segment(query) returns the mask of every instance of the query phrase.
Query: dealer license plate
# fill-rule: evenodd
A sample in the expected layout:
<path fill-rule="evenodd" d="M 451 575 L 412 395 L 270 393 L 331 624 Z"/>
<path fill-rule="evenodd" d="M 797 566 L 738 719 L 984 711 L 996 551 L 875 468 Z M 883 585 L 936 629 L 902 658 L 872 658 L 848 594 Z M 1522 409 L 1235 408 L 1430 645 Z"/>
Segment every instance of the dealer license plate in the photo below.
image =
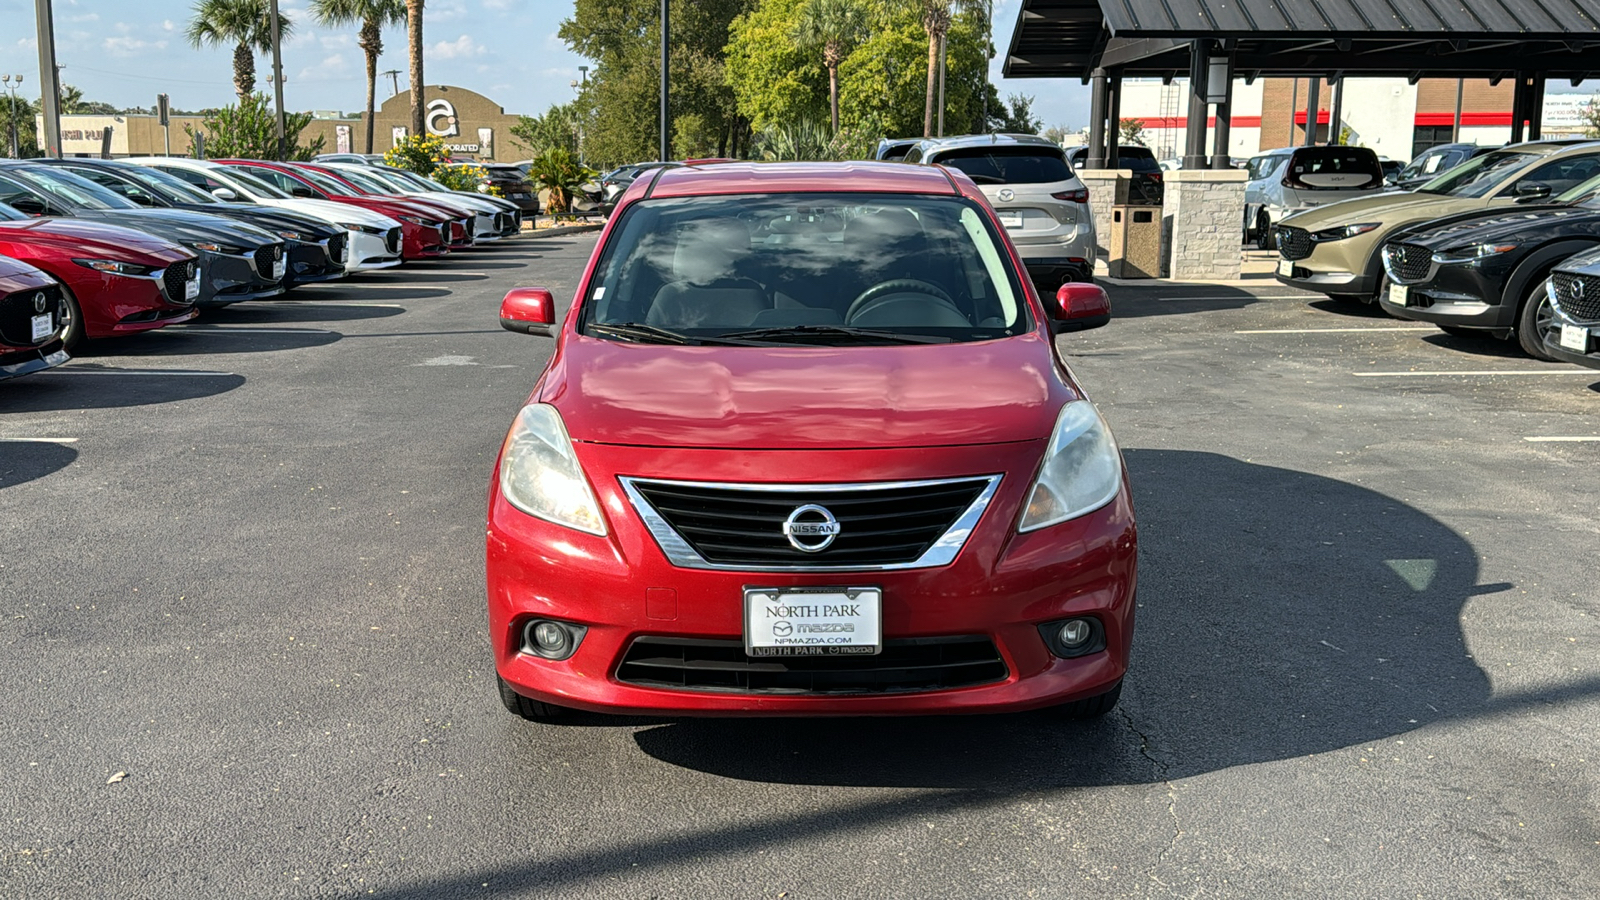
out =
<path fill-rule="evenodd" d="M 1003 227 L 1009 230 L 1023 228 L 1023 216 L 1019 213 L 1013 213 L 999 212 L 997 215 L 1000 222 Z"/>
<path fill-rule="evenodd" d="M 529 196 L 529 194 L 522 192 L 517 192 L 510 195 L 511 199 L 527 199 Z"/>
<path fill-rule="evenodd" d="M 1409 291 L 1409 286 L 1396 284 L 1391 284 L 1389 290 L 1389 300 L 1393 305 L 1404 307 L 1408 305 Z"/>
<path fill-rule="evenodd" d="M 1293 277 L 1294 273 L 1294 266 L 1293 261 L 1285 259 L 1281 259 L 1277 266 L 1277 274 L 1284 277 Z"/>
<path fill-rule="evenodd" d="M 1588 353 L 1589 328 L 1578 326 L 1562 324 L 1559 342 L 1561 347 L 1583 353 Z"/>
<path fill-rule="evenodd" d="M 746 654 L 753 657 L 780 656 L 874 655 L 881 651 L 881 589 L 876 587 L 849 587 L 845 588 L 746 588 L 744 592 L 744 633 Z"/>
<path fill-rule="evenodd" d="M 186 282 L 185 291 L 185 299 L 192 302 L 198 298 L 200 291 L 200 282 L 198 272 Z"/>
<path fill-rule="evenodd" d="M 49 337 L 54 332 L 53 317 L 48 313 L 31 317 L 31 327 L 32 341 L 37 342 Z"/>
<path fill-rule="evenodd" d="M 269 280 L 280 280 L 284 274 L 285 261 L 281 259 L 271 263 L 270 269 Z"/>

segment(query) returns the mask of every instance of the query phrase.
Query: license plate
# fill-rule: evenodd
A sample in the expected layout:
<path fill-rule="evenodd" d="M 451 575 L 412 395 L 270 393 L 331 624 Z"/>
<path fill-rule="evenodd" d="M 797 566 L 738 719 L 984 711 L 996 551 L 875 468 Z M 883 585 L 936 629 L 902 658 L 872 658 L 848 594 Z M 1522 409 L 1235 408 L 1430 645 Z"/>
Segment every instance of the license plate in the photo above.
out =
<path fill-rule="evenodd" d="M 1559 343 L 1561 347 L 1583 353 L 1587 353 L 1588 349 L 1589 330 L 1585 327 L 1563 324 L 1561 328 Z"/>
<path fill-rule="evenodd" d="M 1023 228 L 1023 218 L 1021 214 L 1001 212 L 997 214 L 999 221 L 1003 227 L 1009 230 Z"/>
<path fill-rule="evenodd" d="M 744 634 L 746 654 L 752 657 L 785 656 L 875 655 L 881 651 L 881 589 L 874 587 L 850 587 L 846 588 L 747 588 L 744 592 Z"/>
<path fill-rule="evenodd" d="M 529 196 L 529 194 L 521 192 L 511 194 L 511 199 L 527 199 Z"/>
<path fill-rule="evenodd" d="M 199 281 L 198 273 L 186 282 L 185 291 L 185 299 L 191 301 L 198 298 L 200 291 L 200 281 Z"/>
<path fill-rule="evenodd" d="M 283 277 L 285 264 L 283 260 L 273 261 L 270 268 L 269 280 L 278 280 Z"/>
<path fill-rule="evenodd" d="M 37 342 L 49 337 L 54 331 L 53 319 L 49 313 L 31 317 L 31 327 L 32 341 Z"/>
<path fill-rule="evenodd" d="M 1389 291 L 1389 300 L 1393 305 L 1404 307 L 1408 305 L 1409 291 L 1409 286 L 1405 285 L 1391 284 Z"/>
<path fill-rule="evenodd" d="M 1281 259 L 1277 266 L 1277 274 L 1284 277 L 1293 277 L 1294 271 L 1294 265 L 1292 261 L 1285 259 Z"/>

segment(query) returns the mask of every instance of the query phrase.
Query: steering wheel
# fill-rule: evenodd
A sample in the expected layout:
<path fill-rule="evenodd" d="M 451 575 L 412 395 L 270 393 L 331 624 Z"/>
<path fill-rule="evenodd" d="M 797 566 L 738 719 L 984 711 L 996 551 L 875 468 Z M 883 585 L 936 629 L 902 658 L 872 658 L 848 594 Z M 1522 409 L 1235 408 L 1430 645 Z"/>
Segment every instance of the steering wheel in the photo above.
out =
<path fill-rule="evenodd" d="M 870 305 L 881 298 L 895 294 L 912 293 L 930 295 L 955 308 L 955 303 L 948 293 L 938 286 L 921 280 L 906 278 L 888 280 L 875 284 L 864 291 L 852 301 L 844 317 L 846 323 L 851 322 Z"/>

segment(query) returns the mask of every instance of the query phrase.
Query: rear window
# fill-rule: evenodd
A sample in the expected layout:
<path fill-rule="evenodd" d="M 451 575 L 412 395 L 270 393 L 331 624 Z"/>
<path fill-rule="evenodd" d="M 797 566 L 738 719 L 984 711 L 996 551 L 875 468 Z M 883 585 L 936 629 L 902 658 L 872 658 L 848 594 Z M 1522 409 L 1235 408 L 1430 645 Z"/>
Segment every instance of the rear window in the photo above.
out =
<path fill-rule="evenodd" d="M 1159 163 L 1149 149 L 1141 147 L 1125 147 L 1119 147 L 1119 167 L 1127 169 L 1140 173 L 1161 171 Z"/>
<path fill-rule="evenodd" d="M 1306 147 L 1295 151 L 1286 170 L 1285 177 L 1291 187 L 1303 190 L 1346 190 L 1379 187 L 1385 178 L 1377 155 L 1370 149 L 1338 146 Z"/>
<path fill-rule="evenodd" d="M 1017 184 L 1050 183 L 1070 180 L 1073 176 L 1061 150 L 1042 147 L 998 147 L 993 146 L 950 150 L 939 154 L 932 162 L 961 170 L 979 184 Z"/>

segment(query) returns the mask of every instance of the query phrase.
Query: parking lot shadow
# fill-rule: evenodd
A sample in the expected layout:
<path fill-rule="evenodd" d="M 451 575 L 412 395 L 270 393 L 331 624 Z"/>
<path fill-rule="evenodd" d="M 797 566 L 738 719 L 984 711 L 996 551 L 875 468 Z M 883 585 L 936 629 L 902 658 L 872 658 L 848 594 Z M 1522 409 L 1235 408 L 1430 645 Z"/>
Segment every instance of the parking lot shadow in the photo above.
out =
<path fill-rule="evenodd" d="M 1252 292 L 1231 286 L 1154 283 L 1147 285 L 1102 283 L 1112 302 L 1112 325 L 1119 319 L 1179 315 L 1242 308 L 1262 301 Z M 1048 304 L 1054 301 L 1052 295 L 1040 297 Z"/>
<path fill-rule="evenodd" d="M 67 370 L 52 370 L 0 385 L 0 413 L 121 408 L 189 400 L 226 393 L 244 384 L 246 379 L 239 374 L 187 372 L 175 369 L 173 375 L 165 376 L 144 370 L 125 375 L 122 369 L 83 362 L 81 357 Z M 83 374 L 80 369 L 93 369 L 93 374 Z"/>
<path fill-rule="evenodd" d="M 40 442 L 10 441 L 0 438 L 0 490 L 46 476 L 71 464 L 78 456 L 77 450 L 68 445 Z"/>
<path fill-rule="evenodd" d="M 205 311 L 198 321 L 204 324 L 238 324 L 294 326 L 339 321 L 356 321 L 394 317 L 407 311 L 399 306 L 386 306 L 336 303 L 321 301 L 310 295 L 289 300 L 242 304 Z"/>
<path fill-rule="evenodd" d="M 1085 785 L 1142 783 L 1330 751 L 1408 731 L 1434 721 L 1485 712 L 1489 699 L 1489 681 L 1467 653 L 1458 621 L 1468 597 L 1507 586 L 1478 587 L 1473 547 L 1447 526 L 1401 501 L 1346 482 L 1201 452 L 1132 449 L 1126 453 L 1139 516 L 1141 555 L 1138 625 L 1122 707 L 1103 720 L 1085 724 L 1062 721 L 1047 712 L 987 717 L 790 720 L 682 720 L 637 732 L 639 748 L 657 759 L 730 778 L 778 783 L 949 788 L 1024 792 Z"/>
<path fill-rule="evenodd" d="M 93 358 L 106 355 L 121 357 L 175 357 L 179 356 L 269 352 L 309 348 L 329 345 L 342 339 L 343 335 L 335 331 L 299 326 L 303 331 L 256 330 L 244 327 L 229 328 L 226 323 L 213 321 L 190 326 L 165 328 L 153 334 L 103 339 L 90 343 L 77 354 L 77 358 Z"/>

